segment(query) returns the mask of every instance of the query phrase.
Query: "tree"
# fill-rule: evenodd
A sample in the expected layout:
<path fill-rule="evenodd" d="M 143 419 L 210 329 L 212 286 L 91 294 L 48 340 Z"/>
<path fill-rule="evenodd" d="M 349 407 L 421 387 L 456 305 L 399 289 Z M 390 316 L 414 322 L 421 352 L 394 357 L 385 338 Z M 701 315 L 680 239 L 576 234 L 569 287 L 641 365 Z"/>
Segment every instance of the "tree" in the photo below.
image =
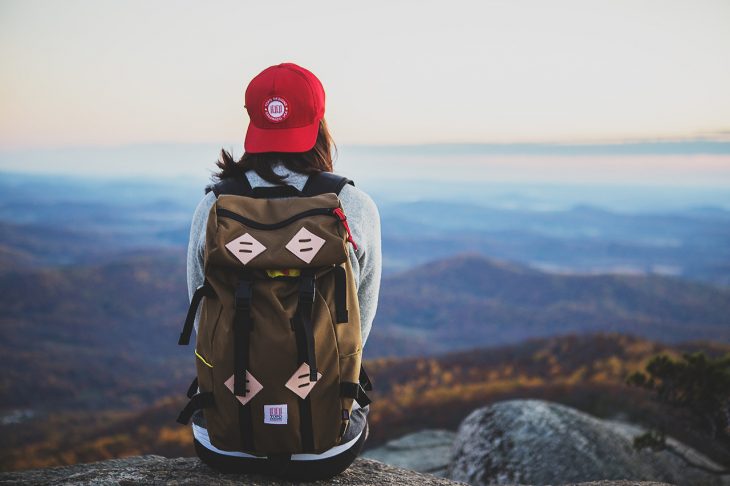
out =
<path fill-rule="evenodd" d="M 701 352 L 683 354 L 682 359 L 674 360 L 665 355 L 659 355 L 651 359 L 644 372 L 635 372 L 626 379 L 628 384 L 641 387 L 654 392 L 658 401 L 687 410 L 697 419 L 711 440 L 725 442 L 730 441 L 730 353 L 718 358 L 709 357 Z M 654 429 L 634 438 L 634 447 L 639 449 L 665 450 L 677 456 L 690 466 L 710 473 L 722 475 L 730 474 L 730 469 L 713 469 L 694 462 L 667 443 L 664 430 Z"/>

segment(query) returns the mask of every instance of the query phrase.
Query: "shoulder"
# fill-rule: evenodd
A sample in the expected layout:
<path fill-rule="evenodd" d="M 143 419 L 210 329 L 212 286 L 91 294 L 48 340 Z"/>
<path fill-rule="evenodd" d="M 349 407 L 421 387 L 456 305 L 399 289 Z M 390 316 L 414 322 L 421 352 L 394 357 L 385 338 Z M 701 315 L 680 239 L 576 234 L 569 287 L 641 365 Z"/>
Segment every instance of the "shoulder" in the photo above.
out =
<path fill-rule="evenodd" d="M 205 228 L 207 222 L 207 218 L 210 211 L 216 200 L 215 194 L 211 191 L 206 194 L 199 202 L 196 208 L 193 216 L 192 227 L 195 228 Z"/>
<path fill-rule="evenodd" d="M 207 212 L 212 207 L 216 200 L 216 195 L 211 191 L 207 192 L 199 202 L 196 209 L 196 213 L 202 210 Z"/>
<path fill-rule="evenodd" d="M 341 190 L 339 196 L 341 204 L 355 237 L 356 241 L 365 243 L 365 246 L 370 246 L 367 242 L 379 239 L 380 231 L 380 217 L 378 209 L 372 198 L 364 191 L 347 183 Z"/>
<path fill-rule="evenodd" d="M 346 184 L 340 192 L 339 197 L 345 211 L 349 218 L 348 211 L 373 215 L 378 215 L 378 208 L 371 196 L 358 187 L 348 184 Z"/>

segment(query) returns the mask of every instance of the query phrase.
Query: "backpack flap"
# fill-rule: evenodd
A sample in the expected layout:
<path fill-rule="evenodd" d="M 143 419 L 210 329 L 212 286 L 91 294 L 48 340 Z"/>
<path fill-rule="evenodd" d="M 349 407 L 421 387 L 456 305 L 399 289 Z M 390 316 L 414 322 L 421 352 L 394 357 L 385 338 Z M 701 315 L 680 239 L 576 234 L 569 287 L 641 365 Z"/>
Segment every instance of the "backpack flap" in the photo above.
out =
<path fill-rule="evenodd" d="M 340 264 L 348 258 L 347 237 L 338 197 L 331 193 L 311 197 L 268 199 L 260 199 L 242 196 L 221 195 L 211 209 L 206 246 L 206 268 L 211 265 L 239 268 L 263 269 L 314 268 Z"/>

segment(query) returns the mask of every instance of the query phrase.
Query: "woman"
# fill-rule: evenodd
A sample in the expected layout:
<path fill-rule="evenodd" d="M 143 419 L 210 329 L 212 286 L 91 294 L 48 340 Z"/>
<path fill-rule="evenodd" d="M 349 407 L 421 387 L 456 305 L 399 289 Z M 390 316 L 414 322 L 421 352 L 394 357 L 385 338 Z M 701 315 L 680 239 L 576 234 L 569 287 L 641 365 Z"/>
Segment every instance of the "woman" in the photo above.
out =
<path fill-rule="evenodd" d="M 215 177 L 221 181 L 244 175 L 252 187 L 286 185 L 302 190 L 310 175 L 321 171 L 333 172 L 333 142 L 324 119 L 324 90 L 319 80 L 309 71 L 294 64 L 287 63 L 267 68 L 252 80 L 246 91 L 246 107 L 250 120 L 244 144 L 245 154 L 237 161 L 224 149 L 217 164 L 219 171 Z M 279 474 L 292 479 L 309 480 L 331 477 L 346 469 L 358 455 L 367 436 L 367 417 L 369 406 L 353 409 L 349 426 L 340 445 L 320 454 L 295 454 L 287 464 L 272 467 L 272 462 L 242 452 L 218 450 L 209 442 L 202 412 L 192 418 L 196 451 L 202 460 L 213 467 L 229 471 Z M 353 185 L 346 184 L 340 191 L 339 197 L 357 245 L 357 251 L 350 247 L 349 256 L 358 289 L 363 346 L 367 339 L 376 310 L 381 273 L 381 253 L 379 212 L 371 198 Z M 199 204 L 193 218 L 188 249 L 187 266 L 189 296 L 204 282 L 203 261 L 207 217 L 217 197 L 210 190 Z"/>

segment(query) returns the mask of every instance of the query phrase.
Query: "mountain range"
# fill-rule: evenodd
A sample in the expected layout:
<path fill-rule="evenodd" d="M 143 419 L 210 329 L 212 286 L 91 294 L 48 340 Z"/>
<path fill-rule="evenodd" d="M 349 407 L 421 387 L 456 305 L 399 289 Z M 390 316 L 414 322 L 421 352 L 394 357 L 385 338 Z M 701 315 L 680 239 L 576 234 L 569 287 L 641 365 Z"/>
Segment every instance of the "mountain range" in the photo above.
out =
<path fill-rule="evenodd" d="M 405 352 L 439 352 L 473 346 L 506 344 L 533 337 L 561 334 L 605 331 L 628 333 L 667 342 L 701 339 L 730 342 L 730 290 L 660 275 L 566 275 L 545 272 L 519 264 L 493 260 L 477 255 L 462 255 L 422 265 L 385 279 L 380 294 L 380 304 L 373 333 L 375 353 L 401 355 Z"/>

